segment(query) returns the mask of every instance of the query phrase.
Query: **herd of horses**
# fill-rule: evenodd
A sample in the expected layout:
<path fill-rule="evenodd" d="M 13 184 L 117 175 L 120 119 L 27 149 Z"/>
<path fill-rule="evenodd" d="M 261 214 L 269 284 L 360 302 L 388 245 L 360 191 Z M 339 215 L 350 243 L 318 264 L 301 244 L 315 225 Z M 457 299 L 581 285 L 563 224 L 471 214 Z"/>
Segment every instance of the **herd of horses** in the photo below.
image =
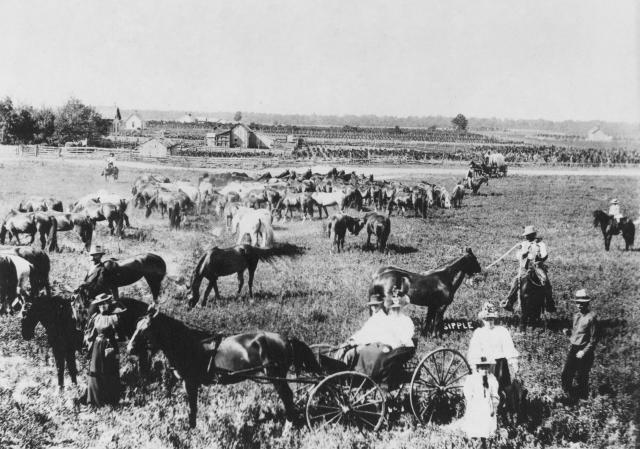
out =
<path fill-rule="evenodd" d="M 318 370 L 317 362 L 308 346 L 296 339 L 269 332 L 247 333 L 226 337 L 193 328 L 158 311 L 157 305 L 167 270 L 165 261 L 158 254 L 146 253 L 122 260 L 108 259 L 74 289 L 64 286 L 53 292 L 49 280 L 51 265 L 49 254 L 58 249 L 57 232 L 75 231 L 88 250 L 97 221 L 106 221 L 112 234 L 121 235 L 128 224 L 127 206 L 143 209 L 146 218 L 156 211 L 169 216 L 171 228 L 179 228 L 183 213 L 216 213 L 238 236 L 237 244 L 227 248 L 210 248 L 201 256 L 192 272 L 187 307 L 204 306 L 213 288 L 216 300 L 221 297 L 216 283 L 219 277 L 237 274 L 241 293 L 247 269 L 249 295 L 253 296 L 253 279 L 259 261 L 272 263 L 282 257 L 297 257 L 303 253 L 301 247 L 288 243 L 274 244 L 272 223 L 275 218 L 283 220 L 294 210 L 298 210 L 302 220 L 313 217 L 314 209 L 328 217 L 327 207 L 336 205 L 337 211 L 328 221 L 327 228 L 333 247 L 343 250 L 346 231 L 356 235 L 363 229 L 377 238 L 376 247 L 384 252 L 390 229 L 390 217 L 395 208 L 403 215 L 410 209 L 417 216 L 434 207 L 450 208 L 452 202 L 444 188 L 426 182 L 410 186 L 399 183 L 379 181 L 333 169 L 324 176 L 307 172 L 299 175 L 288 170 L 274 177 L 267 173 L 255 179 L 240 172 L 201 176 L 197 184 L 184 181 L 173 182 L 158 176 L 143 176 L 134 182 L 131 199 L 103 191 L 84 196 L 70 205 L 64 213 L 62 202 L 49 198 L 32 198 L 22 202 L 4 218 L 0 231 L 0 243 L 4 244 L 6 235 L 21 245 L 20 234 L 30 234 L 32 244 L 39 233 L 41 248 L 18 246 L 0 248 L 0 314 L 22 309 L 22 334 L 25 339 L 32 339 L 37 323 L 43 324 L 56 361 L 59 387 L 63 387 L 65 365 L 74 384 L 77 376 L 75 357 L 82 344 L 82 336 L 93 310 L 90 300 L 100 293 L 111 293 L 123 306 L 121 335 L 128 340 L 128 351 L 138 356 L 142 373 L 148 370 L 151 353 L 161 350 L 185 384 L 190 408 L 189 424 L 195 426 L 198 386 L 212 382 L 231 383 L 247 379 L 238 372 L 260 369 L 270 378 L 285 405 L 288 416 L 293 413 L 292 392 L 284 379 L 288 370 Z M 413 305 L 427 308 L 423 331 L 431 335 L 441 334 L 444 315 L 462 282 L 483 271 L 476 256 L 468 247 L 460 256 L 433 270 L 416 272 L 392 266 L 382 266 L 372 276 L 367 292 L 389 296 L 395 289 L 407 295 Z M 522 286 L 521 304 L 523 313 L 539 316 L 544 304 L 544 291 L 526 280 Z M 146 279 L 154 305 L 136 299 L 120 297 L 118 288 Z M 594 225 L 602 224 L 603 234 L 614 231 L 606 217 L 594 211 Z M 632 232 L 626 225 L 619 230 L 627 241 Z M 347 208 L 363 211 L 363 215 L 353 216 L 346 213 Z M 204 278 L 210 281 L 202 297 L 199 292 Z M 243 242 L 248 234 L 251 244 Z"/>

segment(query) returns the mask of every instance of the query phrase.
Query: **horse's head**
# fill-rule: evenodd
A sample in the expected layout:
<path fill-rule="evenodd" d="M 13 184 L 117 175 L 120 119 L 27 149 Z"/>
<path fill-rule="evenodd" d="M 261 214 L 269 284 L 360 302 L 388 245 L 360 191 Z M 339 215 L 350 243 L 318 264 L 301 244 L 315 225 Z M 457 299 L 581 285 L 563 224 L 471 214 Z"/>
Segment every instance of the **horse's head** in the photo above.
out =
<path fill-rule="evenodd" d="M 147 354 L 156 352 L 158 347 L 154 333 L 154 324 L 160 312 L 153 306 L 149 306 L 149 309 L 146 315 L 138 321 L 136 328 L 127 345 L 127 353 L 131 355 L 137 355 L 141 357 Z"/>
<path fill-rule="evenodd" d="M 464 257 L 467 260 L 463 268 L 464 273 L 469 276 L 479 273 L 483 270 L 482 269 L 475 255 L 472 251 L 471 248 L 467 248 Z"/>
<path fill-rule="evenodd" d="M 366 223 L 366 221 L 364 218 L 354 219 L 356 218 L 351 218 L 348 222 L 347 228 L 352 234 L 357 236 L 361 230 L 362 230 Z"/>
<path fill-rule="evenodd" d="M 608 224 L 611 217 L 603 211 L 601 210 L 597 210 L 593 211 L 593 218 L 594 216 L 593 226 L 596 227 L 600 226 L 604 229 Z"/>

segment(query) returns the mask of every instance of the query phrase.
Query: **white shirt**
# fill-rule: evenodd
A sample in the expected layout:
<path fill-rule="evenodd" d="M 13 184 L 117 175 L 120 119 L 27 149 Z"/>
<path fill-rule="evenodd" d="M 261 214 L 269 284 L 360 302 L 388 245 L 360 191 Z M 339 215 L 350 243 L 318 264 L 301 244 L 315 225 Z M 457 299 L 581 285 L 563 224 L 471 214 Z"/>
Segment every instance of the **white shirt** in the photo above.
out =
<path fill-rule="evenodd" d="M 401 313 L 397 316 L 387 315 L 382 311 L 378 311 L 368 319 L 361 329 L 350 338 L 356 345 L 363 345 L 375 343 L 379 343 L 387 345 L 394 349 L 401 347 L 413 347 L 414 345 L 412 340 L 415 330 L 414 324 L 410 317 Z"/>
<path fill-rule="evenodd" d="M 533 261 L 535 262 L 538 258 L 543 259 L 548 256 L 547 248 L 546 244 L 542 241 L 536 241 L 538 240 L 530 241 L 526 240 L 521 243 L 521 247 L 518 253 L 519 261 L 523 267 L 527 260 Z"/>
<path fill-rule="evenodd" d="M 619 204 L 611 204 L 609 208 L 609 215 L 611 215 L 615 218 L 618 219 L 622 217 L 622 216 Z"/>
<path fill-rule="evenodd" d="M 494 326 L 492 330 L 487 326 L 475 329 L 472 335 L 468 352 L 468 359 L 470 364 L 474 364 L 479 360 L 481 356 L 485 356 L 491 360 L 496 360 L 502 358 L 506 358 L 509 363 L 513 363 L 519 357 L 519 353 L 515 348 L 509 331 L 504 326 Z"/>

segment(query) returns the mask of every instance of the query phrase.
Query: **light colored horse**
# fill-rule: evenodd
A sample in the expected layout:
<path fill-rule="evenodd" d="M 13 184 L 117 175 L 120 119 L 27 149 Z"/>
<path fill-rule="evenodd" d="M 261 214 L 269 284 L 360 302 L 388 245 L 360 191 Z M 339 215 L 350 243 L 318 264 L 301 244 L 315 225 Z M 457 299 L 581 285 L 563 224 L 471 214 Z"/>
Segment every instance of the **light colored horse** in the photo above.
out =
<path fill-rule="evenodd" d="M 239 207 L 233 217 L 231 227 L 231 233 L 237 233 L 237 244 L 241 244 L 246 234 L 249 234 L 252 246 L 258 246 L 258 237 L 262 236 L 261 248 L 267 248 L 272 246 L 274 239 L 274 235 L 272 225 L 272 215 L 267 209 L 252 209 Z"/>
<path fill-rule="evenodd" d="M 17 297 L 23 299 L 28 297 L 33 293 L 38 293 L 36 292 L 32 292 L 32 277 L 35 273 L 34 266 L 25 259 L 17 255 L 7 254 L 2 254 L 12 261 L 16 269 L 17 279 Z"/>
<path fill-rule="evenodd" d="M 311 196 L 317 204 L 320 217 L 321 219 L 323 209 L 328 219 L 327 206 L 337 206 L 340 212 L 344 210 L 344 206 L 346 195 L 343 191 L 338 190 L 329 193 L 325 192 L 313 192 Z"/>

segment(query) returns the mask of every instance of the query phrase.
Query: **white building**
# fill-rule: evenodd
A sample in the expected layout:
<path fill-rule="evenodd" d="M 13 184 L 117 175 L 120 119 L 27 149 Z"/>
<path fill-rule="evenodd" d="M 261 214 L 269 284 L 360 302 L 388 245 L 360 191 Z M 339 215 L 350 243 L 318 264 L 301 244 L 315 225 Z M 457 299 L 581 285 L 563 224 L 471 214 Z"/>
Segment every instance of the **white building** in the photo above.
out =
<path fill-rule="evenodd" d="M 140 130 L 144 129 L 145 125 L 144 121 L 139 114 L 133 112 L 125 121 L 124 130 Z"/>
<path fill-rule="evenodd" d="M 606 134 L 598 127 L 597 126 L 589 130 L 589 131 L 586 138 L 587 141 L 591 141 L 608 142 L 613 140 L 613 137 Z"/>

